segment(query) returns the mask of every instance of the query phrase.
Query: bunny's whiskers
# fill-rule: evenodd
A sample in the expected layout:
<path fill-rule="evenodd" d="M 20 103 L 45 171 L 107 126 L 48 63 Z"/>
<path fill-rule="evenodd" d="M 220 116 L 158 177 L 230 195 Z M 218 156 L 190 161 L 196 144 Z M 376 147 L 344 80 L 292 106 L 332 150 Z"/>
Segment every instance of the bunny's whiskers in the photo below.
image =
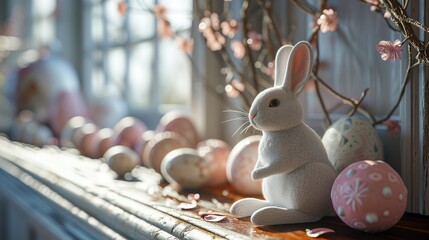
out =
<path fill-rule="evenodd" d="M 244 121 L 233 134 L 232 137 L 233 137 L 238 133 L 240 132 L 240 134 L 247 133 L 247 132 L 252 126 L 250 123 L 248 116 L 248 112 L 242 109 L 238 110 L 224 110 L 224 112 L 229 113 L 233 113 L 239 115 L 239 116 L 234 118 L 223 121 L 222 123 L 226 123 L 236 121 Z"/>

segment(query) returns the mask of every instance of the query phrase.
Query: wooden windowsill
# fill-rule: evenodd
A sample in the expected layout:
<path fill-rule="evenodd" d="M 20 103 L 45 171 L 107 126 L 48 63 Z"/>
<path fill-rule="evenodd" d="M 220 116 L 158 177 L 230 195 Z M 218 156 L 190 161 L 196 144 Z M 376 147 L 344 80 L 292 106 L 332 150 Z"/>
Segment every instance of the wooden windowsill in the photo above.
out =
<path fill-rule="evenodd" d="M 331 228 L 336 232 L 323 235 L 318 239 L 407 239 L 411 237 L 418 239 L 429 239 L 429 216 L 405 214 L 400 222 L 387 231 L 375 234 L 362 232 L 349 227 L 336 217 L 325 217 L 321 221 L 313 223 L 272 226 L 255 226 L 246 219 L 237 218 L 227 213 L 232 202 L 243 197 L 227 185 L 213 189 L 203 189 L 192 192 L 178 192 L 163 182 L 159 175 L 152 170 L 141 167 L 137 167 L 128 181 L 115 179 L 105 163 L 99 160 L 85 158 L 75 153 L 52 146 L 41 149 L 26 145 L 11 142 L 6 139 L 0 139 L 0 176 L 17 180 L 16 189 L 20 186 L 38 194 L 45 201 L 58 207 L 67 216 L 84 225 L 94 228 L 94 232 L 103 238 L 113 235 L 127 239 L 183 239 L 311 239 L 306 234 L 306 229 L 322 228 Z M 199 211 L 210 211 L 223 212 L 228 216 L 220 222 L 207 222 L 198 215 Z M 193 193 L 199 193 L 201 198 L 195 208 L 184 210 L 179 207 L 181 203 L 191 203 L 187 196 Z M 0 188 L 0 194 L 10 194 L 10 188 Z M 58 214 L 48 215 L 47 218 L 58 218 Z"/>

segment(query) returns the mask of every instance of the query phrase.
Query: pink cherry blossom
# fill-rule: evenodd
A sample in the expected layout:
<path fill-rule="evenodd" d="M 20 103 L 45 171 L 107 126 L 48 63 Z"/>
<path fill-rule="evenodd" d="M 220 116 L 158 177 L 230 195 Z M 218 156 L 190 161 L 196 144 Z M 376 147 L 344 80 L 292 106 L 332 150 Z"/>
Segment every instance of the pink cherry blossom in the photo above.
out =
<path fill-rule="evenodd" d="M 211 16 L 202 18 L 198 27 L 200 32 L 202 32 L 202 34 L 207 41 L 207 47 L 212 51 L 216 51 L 220 50 L 225 43 L 226 41 L 224 36 L 219 32 L 216 30 L 219 30 L 219 22 L 218 15 L 214 13 L 213 13 L 209 15 Z"/>
<path fill-rule="evenodd" d="M 262 44 L 262 35 L 259 33 L 255 31 L 250 31 L 248 34 L 247 44 L 249 45 L 250 49 L 255 50 L 259 50 L 261 48 Z"/>
<path fill-rule="evenodd" d="M 176 38 L 176 43 L 180 51 L 190 54 L 192 53 L 193 47 L 194 42 L 192 38 L 188 38 L 186 39 L 179 37 Z"/>
<path fill-rule="evenodd" d="M 338 21 L 338 17 L 336 12 L 332 9 L 324 9 L 322 13 L 322 14 L 317 21 L 317 24 L 321 26 L 320 27 L 321 32 L 325 33 L 326 32 L 332 32 L 336 30 Z"/>
<path fill-rule="evenodd" d="M 225 91 L 228 97 L 238 97 L 240 94 L 240 92 L 244 91 L 245 88 L 243 83 L 240 81 L 235 79 L 231 81 L 230 84 L 226 85 L 225 87 Z"/>
<path fill-rule="evenodd" d="M 120 15 L 123 16 L 126 14 L 128 8 L 127 4 L 125 0 L 123 0 L 119 2 L 117 6 L 117 9 Z"/>
<path fill-rule="evenodd" d="M 173 37 L 175 33 L 174 32 L 170 23 L 167 19 L 163 18 L 160 18 L 158 24 L 158 31 L 159 35 L 163 38 L 169 38 Z"/>
<path fill-rule="evenodd" d="M 237 32 L 239 28 L 238 25 L 237 21 L 233 19 L 234 20 L 226 21 L 222 22 L 220 25 L 222 32 L 222 34 L 229 37 L 229 38 L 233 38 Z"/>
<path fill-rule="evenodd" d="M 381 41 L 377 44 L 376 49 L 381 55 L 382 60 L 386 61 L 389 60 L 393 61 L 397 59 L 401 60 L 401 52 L 402 54 L 401 41 L 398 39 L 393 42 L 387 41 Z"/>
<path fill-rule="evenodd" d="M 233 52 L 235 57 L 238 59 L 242 59 L 246 53 L 245 48 L 242 42 L 238 40 L 235 40 L 231 42 L 231 48 Z"/>
<path fill-rule="evenodd" d="M 166 7 L 161 5 L 155 5 L 153 8 L 153 15 L 159 18 L 165 18 L 167 17 L 167 13 L 168 11 Z"/>

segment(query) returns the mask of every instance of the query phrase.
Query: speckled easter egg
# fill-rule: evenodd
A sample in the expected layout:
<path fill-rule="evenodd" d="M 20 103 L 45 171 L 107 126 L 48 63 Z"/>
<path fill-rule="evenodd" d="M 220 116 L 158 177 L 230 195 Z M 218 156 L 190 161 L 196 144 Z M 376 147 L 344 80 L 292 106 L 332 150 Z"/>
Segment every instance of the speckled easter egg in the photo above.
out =
<path fill-rule="evenodd" d="M 122 119 L 121 119 L 113 128 L 118 137 L 118 145 L 122 145 L 127 146 L 133 149 L 139 138 L 140 138 L 141 134 L 148 130 L 147 126 L 141 121 L 139 119 L 132 117 L 126 117 Z"/>
<path fill-rule="evenodd" d="M 199 155 L 204 158 L 208 165 L 209 170 L 212 174 L 208 182 L 207 180 L 206 186 L 214 187 L 222 185 L 227 183 L 226 170 L 226 163 L 229 155 L 231 151 L 231 149 L 227 143 L 221 140 L 217 139 L 209 139 L 199 143 L 197 146 L 197 150 Z"/>
<path fill-rule="evenodd" d="M 164 157 L 170 152 L 176 149 L 189 147 L 189 145 L 185 139 L 179 135 L 173 132 L 160 132 L 155 135 L 147 144 L 144 150 L 144 165 L 148 167 L 153 168 L 155 171 L 160 172 L 161 163 Z"/>
<path fill-rule="evenodd" d="M 326 150 L 330 161 L 338 172 L 341 172 L 344 168 L 353 163 L 363 160 L 383 160 L 383 145 L 381 140 L 374 128 L 368 121 L 359 117 L 354 116 L 352 117 L 346 117 L 340 119 L 327 129 L 322 138 L 322 141 Z"/>
<path fill-rule="evenodd" d="M 161 168 L 161 173 L 166 180 L 170 183 L 176 183 L 180 184 L 183 188 L 188 189 L 197 189 L 201 187 L 209 180 L 211 171 L 208 169 L 210 164 L 203 159 L 198 153 L 195 149 L 187 148 L 179 148 L 168 153 L 162 161 Z"/>
<path fill-rule="evenodd" d="M 191 147 L 196 147 L 200 139 L 199 135 L 194 124 L 190 118 L 186 115 L 180 112 L 176 111 L 170 111 L 161 118 L 159 123 L 156 129 L 158 131 L 167 131 L 174 132 L 180 135 L 186 139 L 189 143 Z"/>
<path fill-rule="evenodd" d="M 331 193 L 332 204 L 339 217 L 349 226 L 356 229 L 368 232 L 378 232 L 386 230 L 398 222 L 404 213 L 406 208 L 407 200 L 407 190 L 399 174 L 385 162 L 380 161 L 364 160 L 352 164 L 343 170 L 338 176 L 334 182 Z"/>
<path fill-rule="evenodd" d="M 103 157 L 110 168 L 115 172 L 121 177 L 125 175 L 126 173 L 131 171 L 132 169 L 138 165 L 139 160 L 137 155 L 134 151 L 129 148 L 125 146 L 114 146 L 106 151 Z"/>
<path fill-rule="evenodd" d="M 255 168 L 258 156 L 258 146 L 262 136 L 256 135 L 245 138 L 236 144 L 231 151 L 227 160 L 227 164 L 226 171 L 228 182 L 239 192 L 243 194 L 250 195 L 262 195 L 262 180 L 254 181 L 251 177 L 251 173 Z"/>

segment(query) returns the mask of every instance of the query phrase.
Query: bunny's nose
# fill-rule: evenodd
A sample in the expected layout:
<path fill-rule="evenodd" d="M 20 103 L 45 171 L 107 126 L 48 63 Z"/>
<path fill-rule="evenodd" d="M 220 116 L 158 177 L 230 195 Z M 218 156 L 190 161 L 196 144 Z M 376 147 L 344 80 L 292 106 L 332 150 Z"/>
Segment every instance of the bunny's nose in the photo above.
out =
<path fill-rule="evenodd" d="M 253 114 L 249 114 L 250 119 L 254 119 L 255 118 L 257 114 L 255 113 Z"/>

